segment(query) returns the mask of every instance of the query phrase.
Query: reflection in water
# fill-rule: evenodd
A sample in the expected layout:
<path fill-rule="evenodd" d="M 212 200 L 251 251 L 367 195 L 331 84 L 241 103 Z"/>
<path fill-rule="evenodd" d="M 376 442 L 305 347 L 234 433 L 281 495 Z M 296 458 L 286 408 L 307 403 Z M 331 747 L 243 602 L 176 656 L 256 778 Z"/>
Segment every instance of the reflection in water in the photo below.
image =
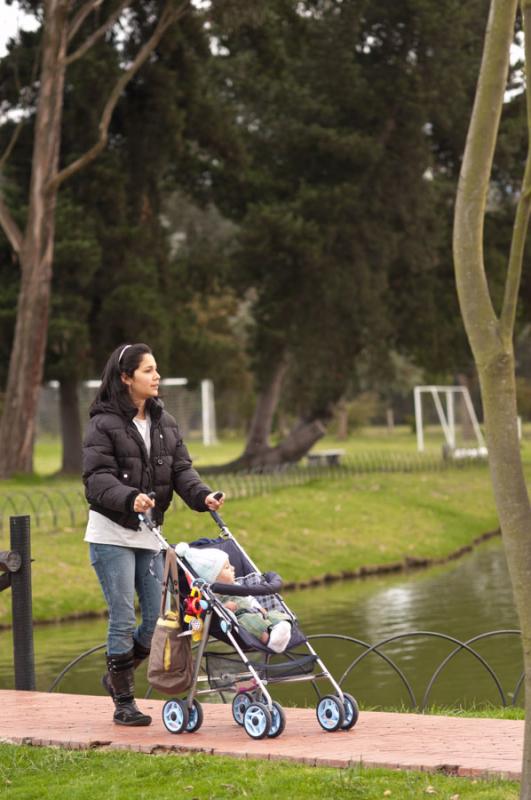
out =
<path fill-rule="evenodd" d="M 371 644 L 412 631 L 436 631 L 464 640 L 491 630 L 518 628 L 504 555 L 499 543 L 488 543 L 458 562 L 426 571 L 416 571 L 408 574 L 341 582 L 285 594 L 285 599 L 306 634 L 334 633 L 352 637 Z M 46 690 L 66 663 L 83 651 L 105 641 L 106 621 L 96 620 L 35 628 L 37 689 Z M 444 670 L 432 693 L 432 701 L 439 704 L 470 703 L 487 700 L 500 703 L 492 680 L 470 655 L 462 653 Z M 406 674 L 419 702 L 433 672 L 452 649 L 452 645 L 423 636 L 400 639 L 385 646 L 384 653 L 394 660 Z M 363 705 L 375 706 L 408 704 L 408 696 L 399 680 L 380 657 L 371 653 L 349 677 L 344 687 L 358 698 Z M 481 642 L 476 647 L 497 673 L 507 694 L 513 690 L 521 669 L 519 637 L 506 637 Z M 99 681 L 103 666 L 103 653 L 99 652 L 80 664 L 61 684 L 58 690 L 98 694 L 102 693 Z M 364 649 L 352 643 L 317 639 L 315 646 L 330 671 L 338 678 Z M 276 687 L 274 693 L 283 704 L 313 704 L 315 695 L 309 684 L 292 684 Z M 13 688 L 11 633 L 0 630 L 0 688 Z M 147 688 L 144 669 L 141 673 L 139 689 L 142 694 Z M 328 682 L 323 681 L 318 684 L 324 693 L 331 691 Z"/>

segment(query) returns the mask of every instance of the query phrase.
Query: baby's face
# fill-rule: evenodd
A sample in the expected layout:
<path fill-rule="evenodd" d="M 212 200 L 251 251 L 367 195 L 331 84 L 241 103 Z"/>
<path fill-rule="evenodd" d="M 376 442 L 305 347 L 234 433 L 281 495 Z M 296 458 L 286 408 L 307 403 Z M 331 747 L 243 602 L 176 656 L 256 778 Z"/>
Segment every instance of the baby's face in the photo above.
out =
<path fill-rule="evenodd" d="M 227 559 L 222 569 L 218 575 L 216 581 L 222 583 L 230 584 L 235 582 L 235 570 L 227 558 Z"/>

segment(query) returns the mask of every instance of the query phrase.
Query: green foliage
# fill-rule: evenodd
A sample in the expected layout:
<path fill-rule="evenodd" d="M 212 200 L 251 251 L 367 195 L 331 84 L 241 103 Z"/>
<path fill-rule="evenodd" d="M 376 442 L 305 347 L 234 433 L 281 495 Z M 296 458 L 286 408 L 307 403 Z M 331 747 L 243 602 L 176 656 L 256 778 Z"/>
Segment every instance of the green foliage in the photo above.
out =
<path fill-rule="evenodd" d="M 363 392 L 344 404 L 347 416 L 347 421 L 348 431 L 352 432 L 357 431 L 367 426 L 372 420 L 378 416 L 379 404 L 379 398 L 375 392 Z M 334 427 L 330 426 L 330 433 L 334 433 Z"/>
<path fill-rule="evenodd" d="M 163 373 L 185 374 L 193 382 L 213 376 L 226 425 L 243 428 L 253 400 L 249 368 L 259 389 L 266 385 L 282 357 L 291 365 L 279 415 L 285 419 L 329 417 L 336 401 L 374 387 L 396 397 L 397 354 L 422 367 L 426 378 L 448 380 L 448 374 L 470 371 L 470 355 L 458 316 L 450 248 L 453 196 L 476 79 L 488 1 L 399 0 L 388 4 L 278 0 L 252 7 L 238 0 L 222 0 L 206 13 L 197 9 L 183 17 L 124 92 L 113 118 L 108 149 L 88 168 L 70 180 L 60 194 L 47 363 L 48 378 L 94 376 L 118 341 L 147 340 L 154 347 Z M 125 38 L 114 31 L 69 68 L 64 103 L 61 162 L 67 165 L 96 141 L 100 112 L 123 65 L 150 33 L 159 2 L 134 4 Z M 496 159 L 493 200 L 486 226 L 485 247 L 495 302 L 499 304 L 514 202 L 526 146 L 522 97 L 507 103 Z M 20 226 L 25 223 L 24 199 L 30 176 L 34 88 L 27 88 L 28 116 L 3 177 L 3 190 Z M 41 33 L 24 34 L 0 63 L 0 91 L 6 104 L 19 105 L 19 85 L 30 87 Z M 0 233 L 0 385 L 4 381 L 13 333 L 19 277 L 5 240 Z M 8 143 L 15 123 L 6 115 L 0 126 L 0 148 Z M 526 324 L 530 283 L 524 276 L 520 323 Z M 100 23 L 91 14 L 75 38 L 78 44 Z"/>
<path fill-rule="evenodd" d="M 469 356 L 462 330 L 451 321 L 458 317 L 450 256 L 451 195 L 453 191 L 476 74 L 487 4 L 481 0 L 469 4 L 428 2 L 378 4 L 275 1 L 268 4 L 261 17 L 230 29 L 216 28 L 221 54 L 214 62 L 218 90 L 234 110 L 245 159 L 212 171 L 218 200 L 224 212 L 241 223 L 235 280 L 239 289 L 251 292 L 253 321 L 250 342 L 257 387 L 267 384 L 281 354 L 290 358 L 290 384 L 285 403 L 291 414 L 328 417 L 332 406 L 357 380 L 357 364 L 362 355 L 374 376 L 392 374 L 388 353 L 393 348 L 411 353 L 426 365 L 436 361 L 438 370 L 468 363 Z"/>

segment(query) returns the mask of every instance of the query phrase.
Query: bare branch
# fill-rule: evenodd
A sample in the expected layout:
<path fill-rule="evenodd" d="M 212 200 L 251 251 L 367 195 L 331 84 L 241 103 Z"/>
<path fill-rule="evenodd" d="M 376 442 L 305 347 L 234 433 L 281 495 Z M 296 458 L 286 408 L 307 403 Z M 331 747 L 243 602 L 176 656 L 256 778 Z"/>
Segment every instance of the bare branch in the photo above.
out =
<path fill-rule="evenodd" d="M 512 340 L 514 328 L 517 302 L 522 270 L 524 251 L 528 228 L 531 209 L 531 81 L 527 77 L 526 82 L 526 96 L 528 139 L 528 150 L 522 188 L 516 212 L 510 251 L 509 263 L 505 287 L 504 298 L 500 321 L 501 334 L 504 339 Z M 531 68 L 531 2 L 522 2 L 522 13 L 524 32 L 524 47 L 526 71 L 528 76 Z"/>
<path fill-rule="evenodd" d="M 4 152 L 0 158 L 0 172 L 2 171 L 12 152 L 18 139 L 23 126 L 25 121 L 23 117 L 17 124 L 14 129 L 9 142 L 8 143 Z"/>
<path fill-rule="evenodd" d="M 477 90 L 460 173 L 455 206 L 453 243 L 456 282 L 461 311 L 470 343 L 477 363 L 482 362 L 499 347 L 499 325 L 492 303 L 486 275 L 483 254 L 483 237 L 484 219 L 495 146 L 506 86 L 506 77 L 508 73 L 510 45 L 512 41 L 518 0 L 492 0 Z"/>
<path fill-rule="evenodd" d="M 66 57 L 65 62 L 67 66 L 79 59 L 109 30 L 119 17 L 125 7 L 129 4 L 130 0 L 121 0 L 118 6 L 115 10 L 101 26 L 88 37 L 78 49 Z M 101 0 L 95 0 L 92 4 L 95 8 Z"/>
<path fill-rule="evenodd" d="M 150 38 L 140 50 L 130 67 L 122 75 L 114 87 L 108 99 L 103 111 L 99 126 L 99 138 L 95 145 L 87 151 L 79 158 L 59 172 L 48 184 L 48 190 L 54 190 L 67 179 L 80 170 L 97 157 L 107 144 L 109 125 L 115 108 L 126 86 L 136 73 L 149 57 L 158 44 L 164 33 L 190 6 L 190 0 L 186 0 L 179 8 L 172 8 L 168 5 L 163 11 L 155 29 Z"/>
<path fill-rule="evenodd" d="M 104 0 L 88 0 L 79 10 L 69 27 L 67 38 L 68 43 L 72 40 L 83 23 L 93 10 L 99 8 L 102 4 Z"/>
<path fill-rule="evenodd" d="M 17 124 L 8 143 L 4 152 L 0 158 L 0 172 L 3 170 L 16 144 L 23 126 L 26 121 L 23 116 Z M 25 111 L 29 106 L 29 93 L 24 94 L 19 78 L 17 61 L 15 59 L 14 68 L 14 78 L 16 87 L 22 102 L 22 107 Z M 36 79 L 37 75 L 40 58 L 40 45 L 36 53 L 32 67 L 30 85 L 32 85 Z"/>
<path fill-rule="evenodd" d="M 15 253 L 19 254 L 22 246 L 23 240 L 22 233 L 4 202 L 3 198 L 0 194 L 0 224 L 5 233 L 10 244 Z"/>

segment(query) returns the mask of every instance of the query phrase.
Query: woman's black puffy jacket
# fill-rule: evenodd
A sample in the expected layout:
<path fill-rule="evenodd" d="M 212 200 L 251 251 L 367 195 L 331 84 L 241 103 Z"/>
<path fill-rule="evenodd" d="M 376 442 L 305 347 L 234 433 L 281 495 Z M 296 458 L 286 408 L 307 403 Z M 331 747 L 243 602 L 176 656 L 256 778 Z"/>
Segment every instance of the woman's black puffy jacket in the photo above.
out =
<path fill-rule="evenodd" d="M 139 519 L 132 506 L 138 493 L 156 492 L 155 507 L 152 512 L 152 517 L 158 524 L 162 523 L 164 513 L 170 504 L 174 490 L 193 510 L 207 511 L 204 501 L 211 490 L 203 483 L 195 470 L 174 418 L 166 412 L 160 400 L 149 400 L 147 407 L 151 420 L 151 451 L 149 457 L 143 440 L 133 420 L 136 410 L 132 410 L 129 419 L 115 406 L 109 403 L 101 403 L 91 409 L 89 423 L 83 445 L 83 478 L 86 496 L 91 508 L 126 528 L 139 529 Z"/>

